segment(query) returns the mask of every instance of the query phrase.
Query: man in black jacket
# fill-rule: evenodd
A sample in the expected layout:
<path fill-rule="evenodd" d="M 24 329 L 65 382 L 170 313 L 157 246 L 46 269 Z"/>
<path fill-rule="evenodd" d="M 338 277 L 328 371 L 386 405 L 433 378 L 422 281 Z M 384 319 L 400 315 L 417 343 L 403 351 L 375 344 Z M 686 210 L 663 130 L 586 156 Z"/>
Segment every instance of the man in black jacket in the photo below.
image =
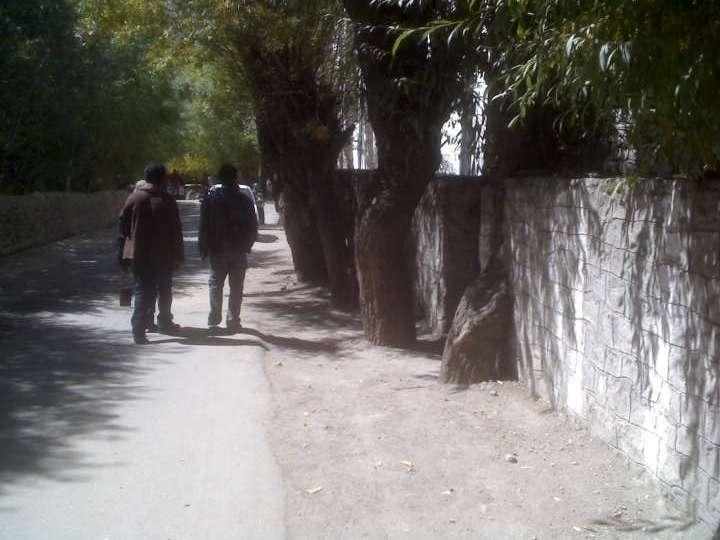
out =
<path fill-rule="evenodd" d="M 210 311 L 208 325 L 212 328 L 217 327 L 222 321 L 223 292 L 225 279 L 229 277 L 230 293 L 226 322 L 229 331 L 234 332 L 241 326 L 240 314 L 247 263 L 247 256 L 257 238 L 258 228 L 257 218 L 251 199 L 240 191 L 237 181 L 237 170 L 231 165 L 222 165 L 218 175 L 221 183 L 210 189 L 202 202 L 199 238 L 199 249 L 203 259 L 209 256 L 211 273 L 209 281 Z"/>
<path fill-rule="evenodd" d="M 150 164 L 145 169 L 145 183 L 139 185 L 127 200 L 120 216 L 120 233 L 125 240 L 124 259 L 132 259 L 132 267 L 135 278 L 134 307 L 131 323 L 135 344 L 147 344 L 146 331 L 155 325 L 153 320 L 156 300 L 158 304 L 158 327 L 161 332 L 171 334 L 180 328 L 174 323 L 171 310 L 172 302 L 172 272 L 184 261 L 184 248 L 182 227 L 176 202 L 163 188 L 166 180 L 166 171 L 164 165 Z"/>

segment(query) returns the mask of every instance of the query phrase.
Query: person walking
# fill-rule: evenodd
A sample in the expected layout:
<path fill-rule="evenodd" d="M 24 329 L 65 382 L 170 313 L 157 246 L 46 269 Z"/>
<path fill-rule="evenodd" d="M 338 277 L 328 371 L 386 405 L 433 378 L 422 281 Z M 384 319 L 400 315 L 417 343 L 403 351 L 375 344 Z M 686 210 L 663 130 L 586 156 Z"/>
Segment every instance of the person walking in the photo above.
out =
<path fill-rule="evenodd" d="M 210 307 L 208 322 L 209 328 L 215 328 L 221 324 L 225 281 L 229 278 L 230 291 L 226 322 L 229 332 L 236 332 L 241 326 L 240 314 L 247 263 L 247 256 L 256 240 L 258 232 L 258 224 L 252 200 L 240 190 L 237 179 L 237 168 L 225 163 L 220 169 L 218 175 L 220 183 L 211 188 L 202 203 L 199 236 L 199 249 L 203 260 L 209 256 L 210 262 L 209 295 Z"/>
<path fill-rule="evenodd" d="M 157 330 L 162 333 L 173 334 L 181 327 L 173 321 L 172 308 L 172 273 L 184 261 L 184 246 L 182 228 L 177 203 L 164 189 L 167 176 L 166 168 L 160 164 L 149 164 L 144 171 L 144 184 L 139 183 L 135 190 L 128 198 L 120 216 L 120 232 L 125 241 L 123 258 L 131 260 L 135 280 L 133 313 L 131 323 L 135 344 L 148 344 L 146 333 L 148 329 L 154 329 L 154 312 L 156 300 L 158 305 Z"/>

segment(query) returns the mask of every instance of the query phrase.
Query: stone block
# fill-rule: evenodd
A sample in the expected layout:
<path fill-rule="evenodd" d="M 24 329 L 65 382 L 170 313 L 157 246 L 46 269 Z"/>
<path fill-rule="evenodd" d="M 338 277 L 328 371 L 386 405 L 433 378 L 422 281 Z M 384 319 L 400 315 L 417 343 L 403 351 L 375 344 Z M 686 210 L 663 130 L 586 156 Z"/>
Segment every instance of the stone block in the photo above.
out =
<path fill-rule="evenodd" d="M 714 520 L 716 524 L 720 522 L 720 480 L 710 477 L 707 480 L 705 495 L 703 502 L 705 513 L 705 519 L 710 520 Z"/>
<path fill-rule="evenodd" d="M 677 390 L 668 384 L 664 384 L 661 389 L 657 400 L 654 405 L 654 409 L 653 413 L 658 419 L 663 418 L 672 424 L 677 425 L 681 423 L 681 404 L 682 394 Z"/>
<path fill-rule="evenodd" d="M 687 259 L 686 265 L 684 267 L 689 273 L 714 278 L 720 277 L 720 233 L 716 232 L 699 232 L 694 234 L 684 235 L 684 241 L 683 252 Z"/>
<path fill-rule="evenodd" d="M 655 435 L 627 422 L 620 420 L 616 420 L 616 432 L 617 448 L 633 460 L 639 462 L 643 462 L 644 450 L 646 443 L 646 438 L 656 437 Z"/>
<path fill-rule="evenodd" d="M 597 395 L 588 394 L 586 402 L 585 416 L 593 434 L 609 444 L 617 447 L 617 434 L 615 429 L 617 422 L 616 418 L 608 412 L 607 408 L 596 400 Z"/>
<path fill-rule="evenodd" d="M 659 453 L 657 475 L 662 481 L 673 486 L 682 486 L 681 467 L 688 462 L 688 457 L 678 453 L 674 448 L 666 446 L 660 446 Z"/>
<path fill-rule="evenodd" d="M 717 232 L 720 228 L 720 203 L 716 194 L 712 194 L 707 190 L 699 191 L 698 189 L 688 202 L 687 208 L 688 214 L 687 230 L 693 233 L 702 232 Z"/>
<path fill-rule="evenodd" d="M 714 405 L 706 404 L 706 408 L 704 418 L 705 419 L 703 433 L 704 438 L 714 445 L 720 445 L 720 407 L 716 404 Z"/>
<path fill-rule="evenodd" d="M 646 376 L 647 366 L 641 362 L 641 360 L 634 356 L 621 354 L 621 367 L 620 376 L 630 380 L 634 387 L 640 384 Z"/>
<path fill-rule="evenodd" d="M 706 296 L 707 300 L 704 306 L 701 307 L 694 303 L 692 304 L 697 310 L 702 312 L 708 318 L 709 325 L 714 326 L 720 325 L 720 280 L 716 281 L 714 280 L 704 279 L 706 290 Z"/>
<path fill-rule="evenodd" d="M 689 366 L 692 361 L 691 357 L 694 353 L 683 347 L 672 345 L 669 352 L 669 365 L 668 382 L 675 388 L 683 392 L 688 392 L 687 377 L 689 370 Z"/>
<path fill-rule="evenodd" d="M 614 349 L 625 351 L 632 353 L 636 353 L 636 349 L 634 345 L 641 334 L 641 330 L 629 320 L 619 316 L 617 316 L 612 318 L 612 335 L 611 342 Z"/>
<path fill-rule="evenodd" d="M 711 477 L 716 478 L 720 477 L 720 446 L 714 444 L 703 438 L 698 438 L 698 458 L 700 468 Z"/>
<path fill-rule="evenodd" d="M 605 301 L 610 310 L 619 314 L 625 314 L 627 311 L 626 304 L 631 301 L 635 295 L 631 283 L 619 277 L 615 274 L 608 272 L 606 274 L 606 292 Z"/>
<path fill-rule="evenodd" d="M 609 375 L 617 378 L 622 376 L 623 363 L 625 356 L 624 354 L 614 348 L 607 347 L 605 350 L 605 358 L 603 368 Z"/>
<path fill-rule="evenodd" d="M 698 396 L 691 394 L 683 393 L 680 401 L 681 409 L 681 424 L 690 431 L 698 435 L 705 432 L 706 405 Z"/>
<path fill-rule="evenodd" d="M 648 411 L 647 423 L 653 426 L 647 428 L 657 435 L 662 444 L 668 447 L 675 448 L 677 444 L 677 440 L 678 424 L 670 419 L 663 416 L 651 408 Z"/>
<path fill-rule="evenodd" d="M 607 395 L 607 404 L 611 411 L 620 418 L 629 421 L 631 404 L 632 382 L 628 379 L 621 377 L 611 377 L 606 378 L 606 387 L 605 391 Z"/>
<path fill-rule="evenodd" d="M 677 436 L 675 449 L 680 453 L 687 456 L 693 460 L 697 460 L 698 453 L 700 446 L 700 436 L 701 432 L 699 426 L 695 425 L 690 427 L 685 425 L 680 425 L 677 429 Z"/>
<path fill-rule="evenodd" d="M 655 412 L 652 403 L 633 387 L 631 390 L 631 394 L 630 398 L 631 402 L 631 407 L 629 419 L 631 423 L 642 427 L 646 429 L 655 429 Z"/>

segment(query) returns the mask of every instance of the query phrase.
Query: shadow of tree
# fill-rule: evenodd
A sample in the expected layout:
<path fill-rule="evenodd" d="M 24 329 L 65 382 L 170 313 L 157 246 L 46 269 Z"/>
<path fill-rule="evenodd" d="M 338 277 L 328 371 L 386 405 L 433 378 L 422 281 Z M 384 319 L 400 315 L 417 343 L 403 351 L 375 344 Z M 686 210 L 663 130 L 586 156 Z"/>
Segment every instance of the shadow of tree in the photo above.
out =
<path fill-rule="evenodd" d="M 317 352 L 330 353 L 335 352 L 338 348 L 338 342 L 334 340 L 323 340 L 313 341 L 296 338 L 282 337 L 264 333 L 254 329 L 248 328 L 241 328 L 238 333 L 250 335 L 257 337 L 266 343 L 277 347 L 296 350 L 302 352 Z"/>
<path fill-rule="evenodd" d="M 524 374 L 527 381 L 544 380 L 546 395 L 562 408 L 581 401 L 582 414 L 589 415 L 596 432 L 636 461 L 642 463 L 681 501 L 708 514 L 710 501 L 706 486 L 717 484 L 717 461 L 720 455 L 720 363 L 717 359 L 720 343 L 720 250 L 719 186 L 688 182 L 649 180 L 628 188 L 622 181 L 604 180 L 578 182 L 554 180 L 526 182 L 512 192 L 510 233 L 515 246 L 512 264 L 515 289 L 516 324 Z"/>
<path fill-rule="evenodd" d="M 0 346 L 0 474 L 0 491 L 18 478 L 30 473 L 50 477 L 80 474 L 88 465 L 85 457 L 71 451 L 67 443 L 69 437 L 88 434 L 101 429 L 122 436 L 126 429 L 116 423 L 115 409 L 117 404 L 142 397 L 146 389 L 136 382 L 146 370 L 136 364 L 136 348 L 129 344 L 124 334 L 58 323 L 45 319 L 25 317 L 10 318 L 4 314 L 3 324 L 10 329 Z"/>
<path fill-rule="evenodd" d="M 253 305 L 274 317 L 285 319 L 292 327 L 301 328 L 315 327 L 322 330 L 337 329 L 361 330 L 360 322 L 353 314 L 334 309 L 326 298 L 317 298 L 321 295 L 326 296 L 325 292 L 313 287 L 302 287 L 285 296 L 281 292 L 278 299 L 262 300 L 254 301 Z"/>

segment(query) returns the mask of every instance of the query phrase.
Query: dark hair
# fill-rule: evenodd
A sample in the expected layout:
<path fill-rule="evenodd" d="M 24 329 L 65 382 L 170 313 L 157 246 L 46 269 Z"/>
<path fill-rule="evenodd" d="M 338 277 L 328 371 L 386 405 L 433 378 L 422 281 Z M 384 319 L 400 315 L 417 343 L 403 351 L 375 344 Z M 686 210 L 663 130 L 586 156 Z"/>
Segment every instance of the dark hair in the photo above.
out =
<path fill-rule="evenodd" d="M 156 163 L 151 163 L 146 166 L 144 170 L 144 177 L 145 181 L 154 184 L 160 184 L 165 181 L 166 173 L 166 169 L 164 165 Z"/>
<path fill-rule="evenodd" d="M 226 185 L 235 183 L 237 178 L 238 171 L 233 165 L 226 163 L 221 166 L 217 175 L 220 180 L 222 184 Z"/>

